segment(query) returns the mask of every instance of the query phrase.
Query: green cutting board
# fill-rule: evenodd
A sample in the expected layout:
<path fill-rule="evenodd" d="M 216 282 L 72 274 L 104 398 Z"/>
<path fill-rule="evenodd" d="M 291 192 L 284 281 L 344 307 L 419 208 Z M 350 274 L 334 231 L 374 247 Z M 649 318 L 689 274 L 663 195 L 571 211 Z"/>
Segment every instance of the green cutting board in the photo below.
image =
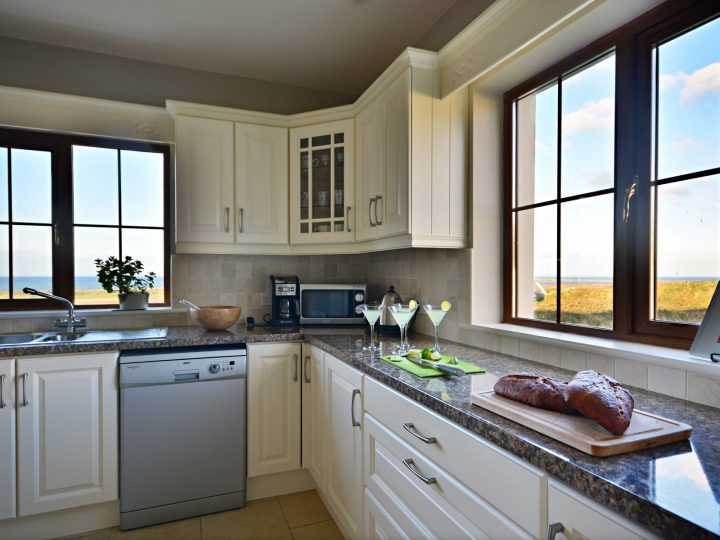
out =
<path fill-rule="evenodd" d="M 406 371 L 423 378 L 448 375 L 443 372 L 433 368 L 421 366 L 409 360 L 405 357 L 394 355 L 384 355 L 379 357 L 384 361 Z M 480 373 L 484 373 L 485 369 L 466 362 L 460 361 L 456 364 L 452 364 L 453 357 L 449 356 L 443 356 L 436 362 L 458 367 L 464 370 L 466 374 Z"/>

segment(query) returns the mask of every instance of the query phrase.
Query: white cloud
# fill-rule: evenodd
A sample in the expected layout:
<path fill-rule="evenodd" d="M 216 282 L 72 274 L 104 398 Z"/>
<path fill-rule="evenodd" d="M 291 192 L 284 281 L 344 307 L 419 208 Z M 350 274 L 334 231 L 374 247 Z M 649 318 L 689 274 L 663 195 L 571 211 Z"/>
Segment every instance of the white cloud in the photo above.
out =
<path fill-rule="evenodd" d="M 551 151 L 553 149 L 548 145 L 547 145 L 541 141 L 542 140 L 536 138 L 535 141 L 535 147 L 536 153 L 546 153 Z"/>
<path fill-rule="evenodd" d="M 676 88 L 679 84 L 683 84 L 689 77 L 686 73 L 680 71 L 673 75 L 669 74 L 661 74 L 659 77 L 659 90 L 662 91 L 668 88 Z"/>
<path fill-rule="evenodd" d="M 604 189 L 613 185 L 612 174 L 608 171 L 599 171 L 601 172 L 588 173 L 582 174 L 580 179 L 583 185 L 591 189 Z"/>
<path fill-rule="evenodd" d="M 660 194 L 664 197 L 669 197 L 676 200 L 683 200 L 687 198 L 690 194 L 689 189 L 681 182 L 675 182 L 677 183 L 667 184 L 660 187 Z"/>
<path fill-rule="evenodd" d="M 659 90 L 662 91 L 671 88 L 683 87 L 680 94 L 680 103 L 685 106 L 691 105 L 706 95 L 716 93 L 720 93 L 720 62 L 715 62 L 698 69 L 689 75 L 686 73 L 679 71 L 674 74 L 661 74 L 659 78 Z"/>
<path fill-rule="evenodd" d="M 691 138 L 686 135 L 684 138 L 676 140 L 670 141 L 669 144 L 670 148 L 675 151 L 685 152 L 689 152 L 700 151 L 704 149 L 705 145 L 704 141 L 699 141 Z"/>
<path fill-rule="evenodd" d="M 586 102 L 579 108 L 563 116 L 562 123 L 564 135 L 586 131 L 602 131 L 614 129 L 614 117 L 615 101 L 611 98 L 604 98 L 597 101 Z"/>

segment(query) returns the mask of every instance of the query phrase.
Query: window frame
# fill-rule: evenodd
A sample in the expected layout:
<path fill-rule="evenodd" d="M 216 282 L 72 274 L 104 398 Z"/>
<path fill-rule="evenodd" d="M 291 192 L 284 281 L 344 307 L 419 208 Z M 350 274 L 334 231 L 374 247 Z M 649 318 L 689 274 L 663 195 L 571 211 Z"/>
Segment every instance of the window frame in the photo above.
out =
<path fill-rule="evenodd" d="M 503 97 L 503 296 L 503 322 L 542 329 L 685 349 L 689 348 L 697 331 L 697 326 L 680 323 L 653 321 L 650 316 L 650 295 L 654 287 L 650 280 L 651 272 L 651 187 L 650 183 L 652 132 L 652 48 L 658 44 L 720 15 L 720 3 L 706 0 L 696 0 L 691 3 L 673 0 L 664 3 L 577 51 L 506 92 Z M 515 317 L 515 245 L 513 188 L 515 180 L 515 130 L 514 105 L 517 100 L 578 69 L 611 50 L 615 50 L 616 66 L 615 89 L 615 172 L 614 198 L 613 329 L 605 329 Z M 637 193 L 632 201 L 631 218 L 627 225 L 622 218 L 622 207 L 626 192 L 636 175 L 639 179 Z"/>
<path fill-rule="evenodd" d="M 165 247 L 163 270 L 164 288 L 163 302 L 150 304 L 151 307 L 165 307 L 170 305 L 172 217 L 172 171 L 171 148 L 168 144 L 85 135 L 77 135 L 1 127 L 0 132 L 0 146 L 51 151 L 52 184 L 51 188 L 52 206 L 51 226 L 57 231 L 60 243 L 52 242 L 53 294 L 75 301 L 74 272 L 74 236 L 72 146 L 80 146 L 159 153 L 163 155 L 163 240 Z M 29 298 L 0 299 L 0 311 L 19 311 L 58 310 L 58 304 L 54 301 Z M 76 309 L 114 309 L 114 304 L 82 304 Z M 122 226 L 110 226 L 120 231 L 124 228 L 144 228 Z M 62 261 L 73 261 L 68 265 Z"/>

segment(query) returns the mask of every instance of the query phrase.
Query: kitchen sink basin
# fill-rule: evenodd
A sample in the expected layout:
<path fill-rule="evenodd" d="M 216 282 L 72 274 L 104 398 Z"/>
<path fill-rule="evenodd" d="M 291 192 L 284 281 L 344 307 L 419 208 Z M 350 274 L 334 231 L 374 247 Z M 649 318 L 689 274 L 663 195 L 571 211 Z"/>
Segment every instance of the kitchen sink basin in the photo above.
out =
<path fill-rule="evenodd" d="M 0 334 L 0 347 L 5 347 L 21 345 L 27 345 L 61 343 L 77 343 L 140 340 L 148 340 L 165 339 L 167 335 L 167 328 L 152 328 L 150 329 L 108 330 L 91 330 L 76 332 L 49 332 L 14 334 Z"/>
<path fill-rule="evenodd" d="M 0 334 L 0 346 L 6 346 L 30 343 L 41 337 L 45 335 L 44 333 L 26 333 L 22 334 L 6 334 L 4 335 Z"/>

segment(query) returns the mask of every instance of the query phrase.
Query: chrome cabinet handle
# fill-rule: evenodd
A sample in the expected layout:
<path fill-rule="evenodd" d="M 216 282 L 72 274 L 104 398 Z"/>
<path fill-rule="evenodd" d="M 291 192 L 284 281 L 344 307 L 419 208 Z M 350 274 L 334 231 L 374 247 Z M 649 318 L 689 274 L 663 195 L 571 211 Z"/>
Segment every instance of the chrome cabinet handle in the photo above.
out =
<path fill-rule="evenodd" d="M 304 380 L 306 384 L 311 382 L 310 378 L 308 376 L 308 361 L 310 360 L 310 356 L 309 355 L 305 356 L 303 371 L 304 371 Z"/>
<path fill-rule="evenodd" d="M 240 208 L 239 210 L 240 220 L 240 224 L 239 231 L 240 233 L 244 233 L 244 208 Z"/>
<path fill-rule="evenodd" d="M 428 477 L 424 476 L 417 471 L 414 466 L 414 461 L 410 458 L 401 460 L 406 467 L 412 473 L 423 482 L 428 485 L 437 483 L 436 477 Z"/>
<path fill-rule="evenodd" d="M 369 221 L 370 227 L 374 227 L 377 225 L 376 224 L 373 220 L 373 204 L 375 203 L 376 199 L 374 198 L 370 198 L 369 201 Z"/>
<path fill-rule="evenodd" d="M 355 397 L 361 393 L 359 389 L 354 389 L 352 393 L 351 402 L 351 418 L 352 426 L 355 427 L 360 427 L 361 423 L 355 419 L 354 411 L 354 407 Z"/>
<path fill-rule="evenodd" d="M 7 375 L 3 374 L 1 375 L 0 376 L 0 409 L 5 408 L 6 404 L 4 392 L 4 387 L 6 376 Z"/>
<path fill-rule="evenodd" d="M 21 375 L 22 381 L 22 391 L 23 395 L 22 404 L 24 406 L 28 406 L 30 403 L 28 399 L 27 398 L 26 383 L 28 375 L 29 374 L 25 373 Z"/>
<path fill-rule="evenodd" d="M 346 212 L 347 228 L 347 232 L 352 232 L 350 220 L 350 213 L 352 208 L 351 206 L 347 206 Z"/>
<path fill-rule="evenodd" d="M 622 217 L 623 223 L 628 223 L 630 219 L 631 209 L 630 204 L 632 197 L 636 194 L 639 179 L 638 175 L 634 175 L 633 182 L 626 190 L 622 213 Z"/>
<path fill-rule="evenodd" d="M 295 369 L 294 374 L 293 381 L 298 381 L 298 368 L 299 366 L 298 359 L 299 361 L 298 356 L 297 354 L 294 354 Z"/>
<path fill-rule="evenodd" d="M 382 225 L 383 223 L 378 217 L 378 204 L 382 202 L 382 195 L 377 195 L 376 198 L 375 206 L 374 211 L 375 221 L 376 225 Z"/>
<path fill-rule="evenodd" d="M 427 437 L 423 436 L 416 431 L 415 432 L 415 427 L 413 423 L 404 423 L 403 428 L 412 435 L 427 444 L 432 444 L 437 442 L 436 437 Z"/>
<path fill-rule="evenodd" d="M 230 217 L 230 209 L 229 207 L 225 207 L 225 233 L 229 232 L 230 222 L 229 223 Z"/>
<path fill-rule="evenodd" d="M 557 522 L 555 523 L 549 524 L 547 529 L 546 540 L 555 540 L 558 533 L 564 532 L 564 528 L 563 523 Z"/>

